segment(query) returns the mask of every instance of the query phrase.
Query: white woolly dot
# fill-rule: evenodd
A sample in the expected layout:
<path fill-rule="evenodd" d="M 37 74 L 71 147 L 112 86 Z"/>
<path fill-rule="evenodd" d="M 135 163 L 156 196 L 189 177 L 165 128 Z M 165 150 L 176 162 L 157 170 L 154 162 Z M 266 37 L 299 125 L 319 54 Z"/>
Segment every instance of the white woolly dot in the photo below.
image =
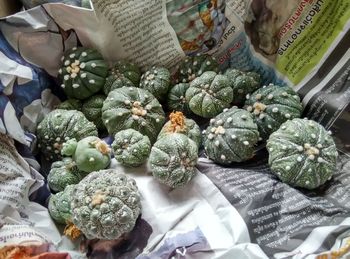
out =
<path fill-rule="evenodd" d="M 247 146 L 248 144 L 249 146 L 249 142 L 247 141 L 243 141 L 243 144 Z"/>
<path fill-rule="evenodd" d="M 60 74 L 62 74 L 62 69 L 59 69 L 58 72 Z"/>
<path fill-rule="evenodd" d="M 297 150 L 300 152 L 302 152 L 304 150 L 302 146 L 297 146 Z"/>
<path fill-rule="evenodd" d="M 317 161 L 320 163 L 324 162 L 324 159 L 320 157 L 319 158 L 318 156 Z"/>
<path fill-rule="evenodd" d="M 106 121 L 105 119 L 105 123 L 108 124 L 109 122 L 108 118 Z"/>
<path fill-rule="evenodd" d="M 70 61 L 68 60 L 67 59 L 64 63 L 65 67 L 66 66 L 70 65 Z"/>
<path fill-rule="evenodd" d="M 82 54 L 81 54 L 84 58 L 85 56 L 86 58 L 87 54 L 86 52 L 82 52 Z"/>
<path fill-rule="evenodd" d="M 94 162 L 96 160 L 92 157 L 90 157 L 89 160 L 89 162 Z"/>
<path fill-rule="evenodd" d="M 210 133 L 208 136 L 208 139 L 211 140 L 214 138 L 214 135 Z"/>
<path fill-rule="evenodd" d="M 271 94 L 270 93 L 267 97 L 267 99 L 271 100 L 272 98 L 273 100 L 273 95 Z"/>
<path fill-rule="evenodd" d="M 77 50 L 77 47 L 73 47 L 72 50 L 75 51 Z"/>
<path fill-rule="evenodd" d="M 95 68 L 97 66 L 96 63 L 92 63 L 91 66 L 93 68 Z"/>
<path fill-rule="evenodd" d="M 228 124 L 229 123 L 230 123 L 234 120 L 230 117 L 226 120 Z"/>
<path fill-rule="evenodd" d="M 308 181 L 306 181 L 305 184 L 308 185 L 311 183 Z"/>
<path fill-rule="evenodd" d="M 215 123 L 218 125 L 222 125 L 223 124 L 223 120 L 219 119 L 221 120 L 219 120 Z"/>
<path fill-rule="evenodd" d="M 311 138 L 314 138 L 315 140 L 316 136 L 315 134 L 311 134 Z"/>
<path fill-rule="evenodd" d="M 94 79 L 90 79 L 89 82 L 91 84 L 95 84 L 95 80 Z"/>
<path fill-rule="evenodd" d="M 221 160 L 225 160 L 226 159 L 225 155 L 221 155 L 221 158 L 220 156 Z"/>
<path fill-rule="evenodd" d="M 330 135 L 332 135 L 332 131 L 330 130 L 326 132 Z"/>
<path fill-rule="evenodd" d="M 272 126 L 269 124 L 266 126 L 270 129 L 272 129 Z"/>
<path fill-rule="evenodd" d="M 257 99 L 255 100 L 260 100 L 262 96 L 261 94 L 256 94 L 255 98 Z"/>
<path fill-rule="evenodd" d="M 57 130 L 59 129 L 59 126 L 57 126 L 53 127 Z"/>
<path fill-rule="evenodd" d="M 120 112 L 119 111 L 118 116 L 122 116 L 122 113 Z"/>
<path fill-rule="evenodd" d="M 298 156 L 297 161 L 300 162 L 302 161 L 302 157 L 300 156 Z"/>
<path fill-rule="evenodd" d="M 287 171 L 291 169 L 291 167 L 290 166 L 286 166 L 285 168 Z"/>
<path fill-rule="evenodd" d="M 74 58 L 75 57 L 75 53 L 73 53 L 69 55 L 70 58 Z"/>
<path fill-rule="evenodd" d="M 59 154 L 61 152 L 58 150 L 54 150 L 55 155 L 56 154 Z"/>
<path fill-rule="evenodd" d="M 288 149 L 287 148 L 287 146 L 283 145 L 282 148 L 284 150 Z"/>
<path fill-rule="evenodd" d="M 310 168 L 309 167 L 308 172 L 312 172 L 312 169 Z"/>
<path fill-rule="evenodd" d="M 219 146 L 220 144 L 221 143 L 217 140 L 217 142 L 216 140 L 214 144 L 216 145 L 214 146 Z"/>
<path fill-rule="evenodd" d="M 210 119 L 210 123 L 213 124 L 215 121 L 215 119 Z"/>
<path fill-rule="evenodd" d="M 86 73 L 82 73 L 81 76 L 81 78 L 86 78 L 87 74 Z"/>
<path fill-rule="evenodd" d="M 207 61 L 206 64 L 207 65 L 209 66 L 211 63 L 210 61 Z"/>
<path fill-rule="evenodd" d="M 225 112 L 229 111 L 228 110 L 228 108 L 226 108 L 222 111 Z"/>
<path fill-rule="evenodd" d="M 323 147 L 322 144 L 317 144 L 317 148 L 321 149 Z"/>
<path fill-rule="evenodd" d="M 51 150 L 51 147 L 49 146 L 46 147 L 47 150 Z"/>
<path fill-rule="evenodd" d="M 125 105 L 129 105 L 131 103 L 130 100 L 125 100 L 124 103 Z"/>
<path fill-rule="evenodd" d="M 81 69 L 84 69 L 86 65 L 83 61 L 79 66 Z"/>
<path fill-rule="evenodd" d="M 72 73 L 70 76 L 72 78 L 74 78 L 78 75 L 76 73 Z"/>
<path fill-rule="evenodd" d="M 253 107 L 251 106 L 249 106 L 245 109 L 249 112 L 251 112 L 253 109 Z"/>
<path fill-rule="evenodd" d="M 73 84 L 72 87 L 74 88 L 78 88 L 79 86 L 79 84 Z"/>
<path fill-rule="evenodd" d="M 160 122 L 159 118 L 157 118 L 156 121 L 157 123 Z"/>
<path fill-rule="evenodd" d="M 64 77 L 64 81 L 65 79 L 66 81 L 69 80 L 70 76 L 69 78 L 69 75 L 65 75 Z"/>
<path fill-rule="evenodd" d="M 141 124 L 142 126 L 146 126 L 146 122 L 144 120 Z"/>
<path fill-rule="evenodd" d="M 272 147 L 268 150 L 271 152 L 274 150 Z"/>
<path fill-rule="evenodd" d="M 250 95 L 248 93 L 246 96 L 246 99 L 249 99 L 250 97 Z"/>
<path fill-rule="evenodd" d="M 198 72 L 198 75 L 201 75 L 203 73 L 200 69 Z"/>
<path fill-rule="evenodd" d="M 275 106 L 272 110 L 273 113 L 277 113 L 279 109 L 276 107 Z"/>
<path fill-rule="evenodd" d="M 231 135 L 232 140 L 233 139 L 236 139 L 238 137 L 235 135 Z"/>
<path fill-rule="evenodd" d="M 305 143 L 304 146 L 307 150 L 308 149 L 312 146 L 308 143 Z"/>
<path fill-rule="evenodd" d="M 241 119 L 246 120 L 247 118 L 247 116 L 246 115 L 242 115 L 241 118 Z"/>
<path fill-rule="evenodd" d="M 60 137 L 57 137 L 56 140 L 58 142 L 61 140 Z"/>
<path fill-rule="evenodd" d="M 61 84 L 61 88 L 65 88 L 65 85 L 63 84 Z"/>
<path fill-rule="evenodd" d="M 314 155 L 310 155 L 309 154 L 308 159 L 313 160 L 315 159 L 315 156 Z"/>
<path fill-rule="evenodd" d="M 287 92 L 283 92 L 282 95 L 283 96 L 285 97 L 289 95 L 288 94 Z"/>
<path fill-rule="evenodd" d="M 287 129 L 285 128 L 287 127 L 283 125 L 281 128 L 283 130 Z"/>
<path fill-rule="evenodd" d="M 285 116 L 288 120 L 291 116 L 291 115 L 287 113 L 286 115 L 285 113 Z"/>
<path fill-rule="evenodd" d="M 193 65 L 196 66 L 198 62 L 196 60 L 195 62 L 194 60 Z"/>
<path fill-rule="evenodd" d="M 203 130 L 202 133 L 203 135 L 206 134 L 206 130 Z"/>

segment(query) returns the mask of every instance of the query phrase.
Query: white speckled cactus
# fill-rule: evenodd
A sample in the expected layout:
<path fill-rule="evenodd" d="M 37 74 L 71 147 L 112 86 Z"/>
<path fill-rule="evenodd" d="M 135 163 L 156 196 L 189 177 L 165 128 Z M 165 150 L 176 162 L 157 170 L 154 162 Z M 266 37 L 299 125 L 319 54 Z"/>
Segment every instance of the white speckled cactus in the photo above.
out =
<path fill-rule="evenodd" d="M 91 122 L 87 120 L 83 114 L 79 111 L 71 110 L 66 110 L 58 109 L 53 111 L 46 115 L 44 119 L 40 122 L 37 128 L 38 147 L 41 149 L 42 153 L 46 160 L 55 161 L 59 160 L 62 156 L 61 157 L 61 152 L 62 144 L 70 139 L 74 139 L 79 140 L 88 136 L 97 136 L 97 130 L 95 125 Z"/>
<path fill-rule="evenodd" d="M 112 146 L 116 160 L 122 164 L 126 166 L 136 167 L 142 164 L 146 161 L 149 156 L 151 149 L 151 143 L 148 137 L 144 135 L 135 130 L 131 129 L 126 129 L 128 130 L 123 130 L 116 133 Z"/>
<path fill-rule="evenodd" d="M 140 87 L 146 90 L 147 90 L 154 95 L 157 99 L 161 101 L 164 100 L 167 95 L 169 89 L 170 83 L 170 73 L 166 68 L 162 67 L 151 67 L 153 68 L 147 71 L 141 76 Z"/>
<path fill-rule="evenodd" d="M 68 142 L 64 143 L 61 153 L 66 156 L 72 156 L 75 163 L 79 170 L 86 172 L 90 172 L 99 170 L 107 168 L 110 163 L 111 157 L 111 150 L 107 144 L 103 141 L 97 137 L 93 136 L 88 137 L 84 138 L 77 142 L 73 139 L 69 140 Z"/>
<path fill-rule="evenodd" d="M 207 118 L 212 118 L 224 110 L 222 109 L 229 107 L 232 101 L 233 97 L 233 91 L 229 80 L 226 76 L 222 75 L 218 75 L 217 73 L 210 71 L 204 73 L 199 77 L 193 80 L 190 84 L 190 86 L 186 92 L 186 99 L 192 112 L 202 117 Z"/>
<path fill-rule="evenodd" d="M 278 130 L 271 134 L 267 142 L 267 147 L 269 154 L 269 164 L 272 171 L 282 181 L 293 186 L 309 189 L 313 189 L 323 184 L 331 178 L 336 169 L 336 162 L 338 154 L 334 141 L 327 131 L 325 130 L 323 126 L 316 122 L 311 120 L 297 118 L 292 120 L 285 122 Z"/>
<path fill-rule="evenodd" d="M 56 194 L 52 194 L 49 199 L 48 209 L 51 217 L 58 223 L 63 224 L 65 224 L 71 220 L 71 203 L 73 190 L 75 186 L 76 185 L 68 185 L 63 191 L 59 192 Z"/>
<path fill-rule="evenodd" d="M 248 95 L 245 104 L 245 109 L 253 114 L 255 122 L 257 123 L 261 138 L 265 140 L 269 137 L 270 134 L 278 129 L 282 123 L 290 119 L 300 117 L 303 109 L 300 99 L 296 92 L 291 88 L 287 86 L 282 87 L 270 84 L 270 85 L 259 89 L 250 95 Z"/>
<path fill-rule="evenodd" d="M 62 161 L 57 161 L 53 163 L 52 163 L 50 171 L 48 175 L 47 179 L 50 189 L 54 191 L 55 192 L 60 192 L 64 190 L 68 185 L 76 184 L 82 179 L 86 176 L 86 173 L 78 169 L 75 163 L 71 158 L 67 157 L 62 159 Z"/>
<path fill-rule="evenodd" d="M 189 182 L 195 174 L 195 165 L 197 164 L 198 156 L 198 148 L 195 142 L 193 141 L 184 134 L 174 133 L 159 139 L 154 145 L 151 150 L 149 161 L 153 176 L 160 182 L 173 188 L 181 187 Z"/>
<path fill-rule="evenodd" d="M 194 141 L 197 145 L 199 147 L 201 143 L 201 132 L 199 127 L 194 120 L 185 118 L 185 117 L 182 112 L 174 112 L 169 115 L 169 121 L 164 125 L 159 134 L 157 139 L 159 140 L 161 138 L 170 134 L 177 133 L 183 134 L 185 135 Z"/>
<path fill-rule="evenodd" d="M 65 53 L 61 60 L 62 60 L 62 66 L 58 72 L 58 77 L 62 83 L 61 86 L 68 97 L 79 99 L 85 99 L 100 91 L 105 83 L 105 79 L 108 73 L 108 64 L 97 50 L 81 47 L 77 48 L 75 47 Z"/>
<path fill-rule="evenodd" d="M 142 134 L 148 136 L 151 142 L 154 142 L 165 120 L 165 115 L 161 105 L 155 97 L 148 91 L 143 89 L 132 87 L 121 87 L 123 88 L 116 89 L 110 92 L 102 107 L 102 119 L 110 135 L 115 135 L 118 131 L 131 128 L 137 130 Z"/>
<path fill-rule="evenodd" d="M 128 176 L 113 169 L 108 169 L 91 173 L 78 184 L 76 186 L 72 195 L 74 197 L 71 204 L 72 210 L 72 221 L 77 228 L 89 239 L 99 238 L 100 239 L 116 239 L 129 232 L 134 228 L 136 220 L 141 211 L 140 195 L 135 180 Z"/>
<path fill-rule="evenodd" d="M 188 57 L 187 57 L 183 60 L 179 66 L 177 73 L 177 83 L 187 83 L 202 75 L 204 72 L 209 71 L 219 72 L 219 65 L 215 59 L 215 58 L 205 54 L 197 54 L 196 56 Z"/>
<path fill-rule="evenodd" d="M 186 99 L 186 92 L 190 85 L 189 83 L 179 83 L 172 87 L 168 93 L 167 101 L 168 109 L 171 111 L 180 111 L 187 115 L 191 115 L 193 114 L 189 107 L 189 105 Z"/>
<path fill-rule="evenodd" d="M 243 105 L 247 94 L 250 94 L 259 88 L 261 82 L 260 75 L 254 72 L 245 72 L 235 69 L 230 68 L 225 71 L 224 75 L 226 75 L 229 79 L 231 83 L 231 85 L 233 89 L 233 104 L 238 105 Z"/>
<path fill-rule="evenodd" d="M 215 162 L 220 164 L 227 165 L 233 162 L 241 162 L 249 159 L 254 156 L 254 148 L 259 138 L 258 128 L 253 119 L 250 113 L 244 110 L 233 107 L 233 108 L 226 110 L 210 121 L 210 125 L 203 132 L 203 142 L 207 156 Z"/>
<path fill-rule="evenodd" d="M 112 90 L 126 86 L 131 86 L 136 87 L 139 85 L 141 74 L 141 72 L 139 68 L 136 64 L 123 60 L 115 63 L 114 65 L 109 71 L 108 77 L 106 78 L 106 82 L 104 86 L 103 90 L 106 95 Z"/>
<path fill-rule="evenodd" d="M 103 95 L 94 95 L 92 96 L 86 100 L 84 102 L 82 106 L 82 112 L 88 120 L 92 122 L 96 125 L 97 129 L 101 130 L 105 129 L 105 125 L 103 124 L 102 117 L 102 109 L 103 103 L 107 96 Z"/>

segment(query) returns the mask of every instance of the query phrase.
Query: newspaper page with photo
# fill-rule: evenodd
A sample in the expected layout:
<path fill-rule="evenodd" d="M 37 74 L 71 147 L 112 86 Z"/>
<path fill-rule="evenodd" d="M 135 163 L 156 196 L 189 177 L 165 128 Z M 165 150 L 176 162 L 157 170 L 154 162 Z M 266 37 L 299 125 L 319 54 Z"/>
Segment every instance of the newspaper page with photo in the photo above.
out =
<path fill-rule="evenodd" d="M 152 66 L 164 66 L 174 73 L 178 63 L 186 57 L 206 53 L 216 57 L 222 71 L 229 67 L 261 74 L 262 86 L 271 83 L 293 87 L 301 97 L 304 107 L 303 116 L 319 122 L 332 132 L 340 154 L 333 178 L 318 189 L 311 191 L 292 187 L 279 181 L 269 168 L 267 152 L 263 145 L 258 147 L 255 157 L 249 161 L 224 167 L 206 158 L 201 148 L 196 177 L 186 187 L 176 190 L 167 189 L 151 177 L 147 166 L 132 169 L 124 167 L 113 160 L 111 166 L 129 174 L 137 181 L 142 197 L 142 212 L 133 231 L 122 240 L 81 240 L 80 246 L 58 233 L 51 223 L 40 229 L 60 252 L 69 252 L 73 258 L 105 258 L 109 257 L 126 258 L 330 258 L 335 254 L 341 255 L 347 252 L 350 234 L 350 140 L 348 132 L 350 120 L 350 44 L 350 2 L 346 0 L 297 0 L 289 1 L 267 0 L 130 0 L 92 0 L 89 4 L 85 1 L 43 1 L 36 7 L 34 1 L 25 1 L 27 7 L 35 7 L 0 20 L 0 69 L 1 90 L 0 95 L 0 132 L 7 134 L 17 141 L 35 148 L 35 129 L 39 121 L 64 98 L 56 78 L 62 52 L 80 44 L 98 49 L 109 63 L 125 58 L 139 65 L 143 71 Z M 45 206 L 49 195 L 48 191 L 41 188 L 30 196 Z M 37 221 L 51 220 L 45 208 L 40 206 L 45 216 Z M 29 162 L 36 158 L 29 152 L 23 155 Z M 33 179 L 44 179 L 41 175 L 34 174 Z M 43 176 L 47 173 L 41 168 Z"/>

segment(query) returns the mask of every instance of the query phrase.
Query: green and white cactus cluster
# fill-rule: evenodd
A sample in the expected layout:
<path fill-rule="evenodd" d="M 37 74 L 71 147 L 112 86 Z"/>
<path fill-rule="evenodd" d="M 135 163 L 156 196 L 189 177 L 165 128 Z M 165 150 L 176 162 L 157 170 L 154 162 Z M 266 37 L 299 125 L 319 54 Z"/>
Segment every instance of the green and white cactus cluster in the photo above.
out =
<path fill-rule="evenodd" d="M 254 155 L 256 145 L 261 141 L 266 141 L 271 171 L 282 181 L 293 186 L 311 189 L 318 187 L 330 178 L 335 168 L 337 153 L 334 142 L 322 126 L 313 121 L 299 119 L 303 109 L 299 96 L 290 87 L 271 85 L 261 87 L 260 74 L 230 69 L 221 72 L 215 58 L 205 55 L 190 56 L 180 63 L 174 77 L 164 67 L 152 67 L 143 73 L 137 65 L 127 61 L 120 61 L 110 66 L 96 50 L 80 47 L 68 51 L 62 59 L 62 68 L 58 71 L 62 87 L 68 98 L 44 118 L 37 128 L 38 146 L 47 160 L 53 162 L 48 177 L 48 183 L 52 191 L 57 193 L 52 195 L 49 202 L 50 215 L 59 223 L 68 223 L 66 233 L 74 238 L 81 232 L 88 238 L 115 239 L 132 230 L 141 211 L 140 196 L 135 181 L 129 176 L 108 168 L 113 154 L 117 161 L 126 167 L 138 167 L 147 161 L 152 174 L 160 183 L 173 188 L 178 188 L 189 183 L 195 175 L 199 149 L 203 146 L 207 157 L 216 163 L 226 166 L 251 159 Z M 115 139 L 110 147 L 97 134 L 105 131 Z M 203 132 L 191 117 L 209 121 Z M 171 112 L 166 123 L 166 111 Z"/>

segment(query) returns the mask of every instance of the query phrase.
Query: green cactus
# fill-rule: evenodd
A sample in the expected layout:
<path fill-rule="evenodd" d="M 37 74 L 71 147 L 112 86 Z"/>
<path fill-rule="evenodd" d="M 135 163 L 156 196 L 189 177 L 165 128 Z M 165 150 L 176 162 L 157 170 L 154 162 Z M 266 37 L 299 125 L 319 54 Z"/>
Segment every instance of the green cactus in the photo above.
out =
<path fill-rule="evenodd" d="M 283 87 L 271 84 L 259 89 L 247 97 L 244 108 L 248 111 L 251 112 L 258 127 L 262 139 L 266 140 L 272 132 L 276 131 L 280 126 L 281 124 L 290 119 L 300 117 L 303 109 L 302 104 L 298 95 L 293 89 L 287 86 Z"/>
<path fill-rule="evenodd" d="M 81 101 L 77 99 L 71 98 L 72 99 L 68 99 L 65 101 L 60 103 L 57 107 L 57 109 L 72 110 L 76 110 L 81 111 L 82 106 L 82 102 Z"/>
<path fill-rule="evenodd" d="M 123 130 L 116 133 L 113 141 L 112 146 L 116 160 L 123 165 L 132 167 L 136 167 L 142 164 L 146 161 L 149 156 L 151 149 L 151 143 L 148 137 L 143 135 L 137 131 L 132 129 L 126 129 L 128 130 Z"/>
<path fill-rule="evenodd" d="M 45 159 L 51 161 L 57 161 L 62 157 L 60 153 L 61 153 L 62 144 L 70 139 L 74 139 L 79 140 L 88 136 L 97 136 L 97 130 L 95 125 L 86 119 L 84 115 L 80 111 L 72 110 L 68 110 L 56 109 L 47 114 L 43 120 L 38 124 L 37 129 L 37 134 L 38 146 L 42 152 Z"/>
<path fill-rule="evenodd" d="M 179 83 L 172 87 L 168 93 L 167 101 L 168 109 L 171 111 L 180 111 L 184 113 L 186 115 L 191 115 L 193 114 L 189 107 L 189 105 L 186 99 L 186 92 L 190 85 L 189 83 Z"/>
<path fill-rule="evenodd" d="M 258 141 L 259 137 L 258 127 L 253 120 L 253 118 L 250 113 L 244 110 L 234 107 L 226 110 L 210 121 L 210 125 L 203 131 L 203 142 L 206 154 L 210 159 L 219 164 L 227 165 L 233 162 L 241 162 L 249 159 L 254 156 L 254 147 Z"/>
<path fill-rule="evenodd" d="M 89 239 L 101 239 L 114 240 L 129 232 L 134 228 L 136 220 L 141 211 L 140 195 L 135 180 L 128 176 L 113 169 L 95 171 L 91 173 L 78 184 L 76 186 L 72 195 L 73 199 L 71 204 L 72 210 L 72 223 Z"/>
<path fill-rule="evenodd" d="M 166 68 L 162 67 L 151 67 L 153 68 L 147 71 L 141 76 L 140 87 L 152 93 L 159 101 L 163 101 L 166 97 L 170 86 L 170 73 Z"/>
<path fill-rule="evenodd" d="M 152 148 L 149 160 L 150 167 L 153 175 L 158 181 L 172 188 L 175 188 L 183 186 L 191 180 L 195 174 L 195 165 L 197 164 L 198 156 L 198 148 L 195 142 L 183 134 L 173 133 L 174 134 L 167 135 L 159 139 Z"/>
<path fill-rule="evenodd" d="M 222 112 L 225 108 L 229 107 L 232 101 L 233 97 L 233 91 L 229 80 L 226 76 L 222 75 L 218 75 L 217 73 L 210 71 L 204 72 L 201 76 L 193 80 L 190 84 L 190 86 L 186 92 L 186 99 L 192 112 L 202 117 L 207 118 L 211 118 Z"/>
<path fill-rule="evenodd" d="M 87 98 L 100 91 L 105 83 L 105 79 L 108 73 L 108 65 L 100 53 L 96 50 L 83 47 L 74 48 L 66 52 L 62 58 L 62 66 L 58 72 L 58 77 L 62 83 L 61 86 L 68 97 L 82 100 Z"/>
<path fill-rule="evenodd" d="M 151 142 L 154 142 L 165 120 L 165 116 L 162 107 L 156 98 L 149 92 L 143 89 L 132 87 L 121 87 L 123 88 L 116 89 L 110 92 L 103 105 L 102 110 L 102 119 L 110 135 L 115 135 L 118 131 L 131 128 L 138 131 L 142 134 L 148 136 Z"/>
<path fill-rule="evenodd" d="M 278 130 L 271 134 L 267 142 L 267 149 L 269 153 L 269 164 L 272 171 L 281 181 L 296 187 L 300 187 L 308 189 L 313 189 L 318 187 L 331 178 L 336 169 L 336 164 L 338 153 L 334 141 L 327 131 L 325 130 L 323 126 L 316 122 L 311 120 L 295 118 L 282 124 Z"/>
<path fill-rule="evenodd" d="M 92 96 L 86 100 L 84 102 L 82 106 L 82 112 L 89 121 L 93 122 L 96 126 L 98 130 L 103 130 L 105 129 L 105 125 L 103 124 L 102 117 L 102 109 L 103 103 L 107 96 L 103 95 L 94 95 Z"/>
<path fill-rule="evenodd" d="M 50 215 L 56 222 L 61 224 L 65 224 L 71 220 L 72 213 L 71 208 L 71 201 L 73 196 L 72 195 L 75 185 L 68 185 L 63 191 L 59 192 L 56 194 L 51 194 L 50 198 L 49 199 L 48 210 Z"/>

